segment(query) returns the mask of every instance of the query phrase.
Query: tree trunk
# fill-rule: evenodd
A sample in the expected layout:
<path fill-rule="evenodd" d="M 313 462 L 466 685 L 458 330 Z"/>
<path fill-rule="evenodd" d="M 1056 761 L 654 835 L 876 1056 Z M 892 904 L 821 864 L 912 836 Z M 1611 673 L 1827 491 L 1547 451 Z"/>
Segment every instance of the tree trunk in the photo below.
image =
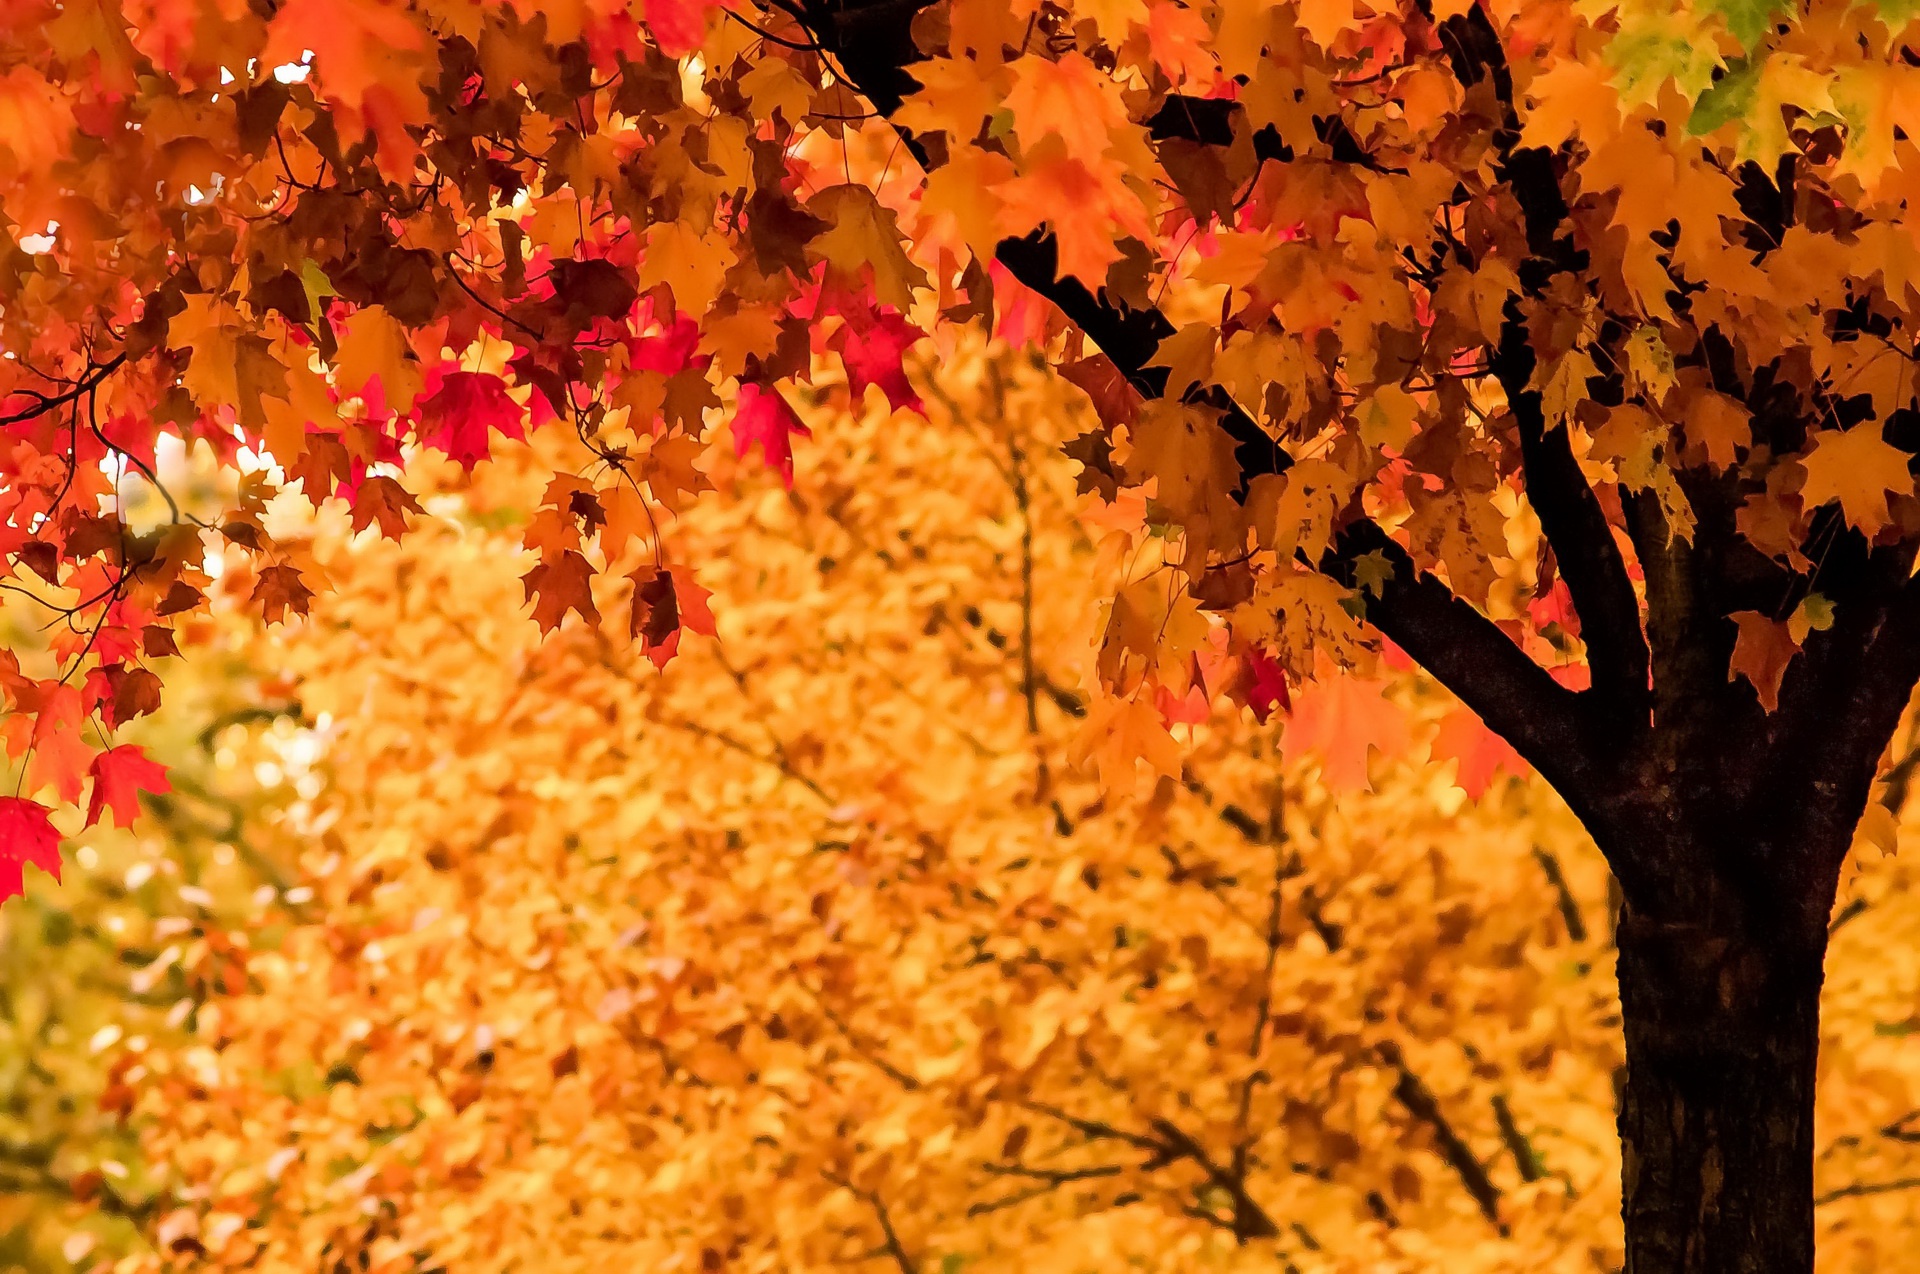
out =
<path fill-rule="evenodd" d="M 1625 1088 L 1620 1108 L 1627 1274 L 1809 1274 L 1813 1266 L 1813 1105 L 1825 932 L 1793 934 L 1812 926 L 1726 922 L 1722 896 L 1686 910 L 1709 919 L 1662 923 L 1637 914 L 1631 902 L 1623 909 L 1618 935 L 1618 965 L 1627 1059 Z"/>

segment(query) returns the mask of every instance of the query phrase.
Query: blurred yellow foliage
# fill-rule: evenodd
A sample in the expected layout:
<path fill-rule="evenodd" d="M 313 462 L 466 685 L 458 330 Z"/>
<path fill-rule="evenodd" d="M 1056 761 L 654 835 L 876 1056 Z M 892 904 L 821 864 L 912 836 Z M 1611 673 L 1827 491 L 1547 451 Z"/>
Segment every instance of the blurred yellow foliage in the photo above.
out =
<path fill-rule="evenodd" d="M 525 616 L 516 521 L 537 505 L 546 474 L 518 461 L 483 466 L 465 492 L 426 498 L 440 520 L 399 545 L 322 526 L 313 551 L 337 587 L 265 652 L 298 688 L 327 779 L 274 832 L 318 894 L 307 921 L 252 937 L 245 989 L 199 1010 L 189 1044 L 144 1055 L 137 1116 L 171 1197 L 152 1217 L 153 1251 L 118 1268 L 244 1268 L 262 1271 L 961 1270 L 1608 1271 L 1622 1259 L 1612 1078 L 1621 1061 L 1606 870 L 1571 817 L 1537 780 L 1501 780 L 1473 803 L 1422 752 L 1455 705 L 1411 676 L 1385 683 L 1416 738 L 1410 754 L 1373 760 L 1370 791 L 1330 793 L 1313 758 L 1279 755 L 1281 724 L 1221 711 L 1178 734 L 1185 767 L 1121 800 L 1072 765 L 1094 661 L 1087 618 L 1119 581 L 1058 448 L 1086 424 L 1073 391 L 1012 355 L 960 349 L 927 385 L 931 425 L 905 429 L 883 411 L 811 413 L 821 445 L 786 490 L 765 481 L 695 501 L 662 537 L 713 592 L 719 639 L 691 638 L 662 673 L 626 639 L 622 598 L 599 595 L 602 629 L 571 621 L 545 639 Z M 1832 960 L 1819 1188 L 1896 1180 L 1920 1125 L 1920 1064 L 1904 1035 L 1920 1022 L 1920 962 L 1919 922 L 1898 858 L 1865 867 Z M 1826 1270 L 1890 1268 L 1913 1234 L 1913 1196 L 1890 1190 L 1822 1205 Z"/>

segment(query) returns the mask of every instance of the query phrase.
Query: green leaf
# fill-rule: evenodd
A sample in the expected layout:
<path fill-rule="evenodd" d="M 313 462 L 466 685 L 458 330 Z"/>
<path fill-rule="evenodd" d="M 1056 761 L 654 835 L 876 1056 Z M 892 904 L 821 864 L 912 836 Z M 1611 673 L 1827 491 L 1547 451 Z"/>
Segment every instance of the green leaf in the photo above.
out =
<path fill-rule="evenodd" d="M 1768 33 L 1775 14 L 1784 12 L 1788 17 L 1796 16 L 1792 0 L 1708 0 L 1707 9 L 1721 15 L 1729 30 L 1746 50 L 1751 50 L 1758 41 Z"/>
<path fill-rule="evenodd" d="M 321 299 L 337 295 L 337 288 L 317 263 L 310 259 L 304 259 L 301 265 L 300 277 L 309 305 L 309 313 L 317 317 L 322 312 Z"/>
<path fill-rule="evenodd" d="M 1711 87 L 1714 73 L 1723 65 L 1720 54 L 1701 26 L 1698 11 L 1635 17 L 1625 22 L 1606 48 L 1606 59 L 1615 71 L 1614 82 L 1623 106 L 1654 102 L 1669 81 L 1690 98 L 1695 98 Z"/>
<path fill-rule="evenodd" d="M 1377 597 L 1381 596 L 1385 585 L 1393 578 L 1394 568 L 1382 551 L 1374 550 L 1355 560 L 1355 581 L 1360 589 Z"/>
<path fill-rule="evenodd" d="M 1739 59 L 1729 64 L 1728 72 L 1712 85 L 1696 102 L 1687 124 L 1689 133 L 1696 136 L 1708 134 L 1734 120 L 1745 118 L 1752 108 L 1761 71 L 1765 57 L 1755 60 Z"/>

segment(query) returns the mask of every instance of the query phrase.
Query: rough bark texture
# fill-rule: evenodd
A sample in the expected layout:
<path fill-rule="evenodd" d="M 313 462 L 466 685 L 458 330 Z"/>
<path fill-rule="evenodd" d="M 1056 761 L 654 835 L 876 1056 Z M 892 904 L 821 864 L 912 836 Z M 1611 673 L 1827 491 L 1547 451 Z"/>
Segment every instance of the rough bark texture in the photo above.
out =
<path fill-rule="evenodd" d="M 1622 913 L 1619 935 L 1619 972 L 1627 1053 L 1626 1085 L 1619 1115 L 1623 1160 L 1623 1206 L 1627 1243 L 1626 1274 L 1805 1274 L 1813 1267 L 1813 1105 L 1822 945 L 1771 941 L 1764 935 L 1719 932 L 1717 924 L 1663 924 L 1638 917 L 1629 903 Z"/>

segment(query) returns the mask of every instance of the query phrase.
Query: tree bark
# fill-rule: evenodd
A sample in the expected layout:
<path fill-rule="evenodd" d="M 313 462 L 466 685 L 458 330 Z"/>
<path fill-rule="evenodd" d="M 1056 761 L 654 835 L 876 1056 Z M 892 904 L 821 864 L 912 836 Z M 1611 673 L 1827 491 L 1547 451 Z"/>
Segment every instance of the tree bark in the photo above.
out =
<path fill-rule="evenodd" d="M 1618 936 L 1618 967 L 1627 1057 L 1625 1088 L 1619 1111 L 1627 1274 L 1809 1274 L 1813 1267 L 1813 1105 L 1825 936 L 1759 931 L 1754 925 L 1727 923 L 1710 905 L 1698 919 L 1655 921 L 1636 913 L 1631 901 L 1623 908 Z"/>

